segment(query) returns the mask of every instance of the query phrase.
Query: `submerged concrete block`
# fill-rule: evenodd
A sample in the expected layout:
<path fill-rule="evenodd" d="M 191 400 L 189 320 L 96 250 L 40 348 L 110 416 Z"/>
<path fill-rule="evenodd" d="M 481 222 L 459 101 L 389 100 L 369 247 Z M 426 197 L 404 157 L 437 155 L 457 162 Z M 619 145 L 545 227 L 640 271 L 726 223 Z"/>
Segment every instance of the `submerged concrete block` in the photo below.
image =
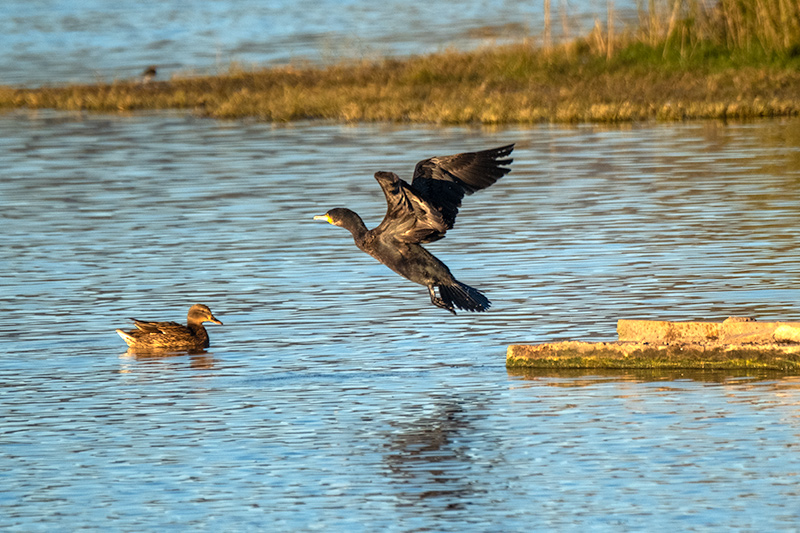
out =
<path fill-rule="evenodd" d="M 757 322 L 749 318 L 732 317 L 722 322 L 680 322 L 637 320 L 619 320 L 617 326 L 619 342 L 597 343 L 570 341 L 533 345 L 510 345 L 507 352 L 507 367 L 614 368 L 758 368 L 788 370 L 800 370 L 800 323 Z"/>
<path fill-rule="evenodd" d="M 510 345 L 507 351 L 507 367 L 512 368 L 673 368 L 696 369 L 739 369 L 744 368 L 800 371 L 800 344 L 789 345 L 779 344 L 747 345 L 713 343 L 709 344 L 657 344 L 626 342 L 610 343 L 593 343 L 573 341 L 537 345 Z"/>

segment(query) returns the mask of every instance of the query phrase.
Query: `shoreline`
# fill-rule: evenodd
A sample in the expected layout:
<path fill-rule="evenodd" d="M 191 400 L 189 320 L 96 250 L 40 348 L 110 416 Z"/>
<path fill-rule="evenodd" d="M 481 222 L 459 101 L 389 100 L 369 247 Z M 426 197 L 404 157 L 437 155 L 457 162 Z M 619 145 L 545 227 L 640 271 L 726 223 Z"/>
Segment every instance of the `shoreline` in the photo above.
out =
<path fill-rule="evenodd" d="M 651 121 L 665 122 L 702 119 L 735 120 L 799 116 L 800 112 L 800 69 L 789 63 L 732 66 L 707 62 L 684 66 L 671 62 L 608 60 L 589 51 L 575 51 L 568 47 L 547 51 L 523 43 L 464 52 L 450 51 L 423 56 L 368 62 L 345 62 L 330 66 L 284 66 L 247 71 L 235 70 L 216 76 L 178 77 L 165 81 L 128 80 L 105 83 L 28 88 L 0 87 L 0 111 L 23 109 L 46 109 L 106 113 L 126 113 L 157 110 L 186 110 L 203 117 L 223 119 L 249 118 L 274 123 L 321 120 L 345 123 L 409 123 L 443 125 L 518 125 L 548 123 L 617 123 Z"/>

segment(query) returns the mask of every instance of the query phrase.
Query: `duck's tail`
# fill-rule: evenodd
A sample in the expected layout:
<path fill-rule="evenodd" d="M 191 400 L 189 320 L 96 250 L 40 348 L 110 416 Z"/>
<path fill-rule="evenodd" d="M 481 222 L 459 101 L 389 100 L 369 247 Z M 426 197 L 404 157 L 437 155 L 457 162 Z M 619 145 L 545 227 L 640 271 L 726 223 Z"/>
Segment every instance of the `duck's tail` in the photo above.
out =
<path fill-rule="evenodd" d="M 442 301 L 449 310 L 453 312 L 453 307 L 467 311 L 476 312 L 482 312 L 488 310 L 491 304 L 488 298 L 478 290 L 460 282 L 456 281 L 451 285 L 439 285 L 439 294 Z"/>
<path fill-rule="evenodd" d="M 132 346 L 135 342 L 136 341 L 135 337 L 134 337 L 128 333 L 120 329 L 116 329 L 116 331 L 120 336 L 126 343 L 128 346 Z"/>

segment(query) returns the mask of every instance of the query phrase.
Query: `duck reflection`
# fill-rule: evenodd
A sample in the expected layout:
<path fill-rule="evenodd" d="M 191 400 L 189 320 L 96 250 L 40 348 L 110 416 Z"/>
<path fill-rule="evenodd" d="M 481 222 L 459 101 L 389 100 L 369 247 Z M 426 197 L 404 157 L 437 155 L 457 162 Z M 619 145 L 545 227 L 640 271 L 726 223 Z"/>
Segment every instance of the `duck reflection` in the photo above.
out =
<path fill-rule="evenodd" d="M 179 352 L 145 352 L 134 350 L 128 350 L 119 356 L 124 361 L 120 369 L 120 373 L 140 372 L 146 370 L 156 370 L 160 372 L 167 370 L 171 371 L 178 370 L 209 370 L 215 367 L 216 361 L 212 354 L 201 350 L 186 350 Z M 136 361 L 135 365 L 131 364 L 132 359 Z"/>
<path fill-rule="evenodd" d="M 391 476 L 399 487 L 397 493 L 404 501 L 401 505 L 413 506 L 425 501 L 429 503 L 437 502 L 436 507 L 442 510 L 463 509 L 472 495 L 485 492 L 480 487 L 480 469 L 476 470 L 475 457 L 469 445 L 475 417 L 467 413 L 464 406 L 470 403 L 451 400 L 438 408 L 434 414 L 403 425 L 389 435 L 388 450 L 384 458 Z"/>

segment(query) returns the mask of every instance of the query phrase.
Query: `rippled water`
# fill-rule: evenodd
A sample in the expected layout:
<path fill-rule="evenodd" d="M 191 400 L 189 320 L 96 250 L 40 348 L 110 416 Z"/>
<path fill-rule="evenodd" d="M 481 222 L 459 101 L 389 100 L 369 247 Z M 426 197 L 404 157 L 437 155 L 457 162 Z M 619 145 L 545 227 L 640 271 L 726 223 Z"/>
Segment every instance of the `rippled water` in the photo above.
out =
<path fill-rule="evenodd" d="M 796 530 L 800 388 L 794 376 L 752 374 L 508 372 L 503 364 L 507 344 L 565 339 L 612 340 L 617 318 L 722 319 L 730 315 L 799 321 L 800 128 L 799 121 L 515 129 L 427 128 L 303 124 L 287 127 L 196 119 L 178 114 L 90 116 L 46 113 L 0 115 L 0 235 L 0 339 L 0 528 L 15 532 L 113 528 L 121 530 L 436 530 Z M 430 305 L 426 290 L 403 280 L 356 249 L 346 232 L 311 219 L 331 207 L 349 205 L 371 226 L 380 222 L 386 204 L 371 173 L 382 168 L 409 175 L 420 158 L 517 142 L 512 173 L 486 191 L 467 198 L 454 232 L 429 247 L 461 280 L 485 291 L 495 306 L 488 313 L 451 315 Z M 181 321 L 195 302 L 207 303 L 225 326 L 209 326 L 212 345 L 205 355 L 131 357 L 113 329 L 128 326 L 127 317 Z"/>
<path fill-rule="evenodd" d="M 541 2 L 518 2 L 502 0 L 430 0 L 423 2 L 352 0 L 235 0 L 195 1 L 179 0 L 137 0 L 58 2 L 50 0 L 4 0 L 0 6 L 0 84 L 30 85 L 134 78 L 152 63 L 159 67 L 159 79 L 168 79 L 174 73 L 227 71 L 232 64 L 259 65 L 304 61 L 327 62 L 348 59 L 427 53 L 454 47 L 463 48 L 541 37 L 545 12 Z M 605 20 L 607 0 L 571 0 L 567 2 L 552 1 L 553 37 L 566 33 L 573 36 L 588 30 L 596 19 Z M 616 0 L 613 4 L 619 27 L 636 12 L 636 1 Z"/>

